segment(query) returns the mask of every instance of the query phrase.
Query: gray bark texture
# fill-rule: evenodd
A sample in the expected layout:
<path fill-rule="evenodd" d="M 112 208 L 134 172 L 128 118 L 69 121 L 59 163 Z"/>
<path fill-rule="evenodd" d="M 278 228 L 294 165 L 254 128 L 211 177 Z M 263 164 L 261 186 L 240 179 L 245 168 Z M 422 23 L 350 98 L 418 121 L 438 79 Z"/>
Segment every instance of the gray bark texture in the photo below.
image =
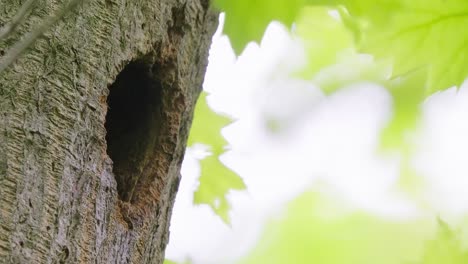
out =
<path fill-rule="evenodd" d="M 162 263 L 169 234 L 168 230 L 171 212 L 180 179 L 180 169 L 195 103 L 201 88 L 206 67 L 209 45 L 217 23 L 217 14 L 209 8 L 208 0 L 87 0 L 50 29 L 19 59 L 0 75 L 0 263 Z M 68 1 L 62 0 L 39 0 L 30 16 L 14 35 L 0 43 L 0 56 L 6 53 L 13 43 Z M 11 19 L 25 0 L 0 0 L 0 26 Z"/>

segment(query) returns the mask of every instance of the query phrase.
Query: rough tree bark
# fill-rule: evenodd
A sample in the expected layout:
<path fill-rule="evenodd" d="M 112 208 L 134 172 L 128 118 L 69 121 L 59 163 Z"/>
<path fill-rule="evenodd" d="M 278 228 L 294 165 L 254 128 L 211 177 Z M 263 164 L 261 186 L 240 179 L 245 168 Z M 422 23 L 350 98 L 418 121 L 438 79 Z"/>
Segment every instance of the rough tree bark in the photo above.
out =
<path fill-rule="evenodd" d="M 180 177 L 179 173 L 195 102 L 200 90 L 207 62 L 208 48 L 217 23 L 217 15 L 209 9 L 208 0 L 88 0 L 51 29 L 22 57 L 0 75 L 0 263 L 162 263 L 167 242 L 169 221 Z M 0 56 L 25 33 L 67 1 L 63 0 L 40 0 L 20 32 L 0 44 Z M 6 23 L 25 0 L 0 0 L 0 25 Z"/>

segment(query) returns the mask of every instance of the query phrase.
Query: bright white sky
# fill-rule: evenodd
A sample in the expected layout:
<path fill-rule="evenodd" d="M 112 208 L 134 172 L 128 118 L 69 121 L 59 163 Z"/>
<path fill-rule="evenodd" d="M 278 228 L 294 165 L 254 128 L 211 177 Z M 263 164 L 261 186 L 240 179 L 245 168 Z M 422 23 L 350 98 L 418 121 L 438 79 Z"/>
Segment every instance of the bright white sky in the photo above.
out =
<path fill-rule="evenodd" d="M 318 181 L 328 183 L 336 195 L 348 201 L 355 206 L 387 217 L 404 218 L 420 213 L 412 201 L 400 194 L 396 194 L 393 187 L 398 179 L 400 168 L 400 158 L 395 155 L 377 154 L 379 132 L 385 125 L 391 115 L 392 99 L 385 89 L 373 84 L 362 84 L 353 86 L 327 97 L 307 81 L 292 78 L 288 75 L 304 63 L 304 52 L 300 42 L 293 39 L 281 24 L 272 23 L 267 30 L 261 45 L 250 44 L 241 56 L 236 59 L 227 38 L 218 31 L 213 39 L 204 89 L 211 94 L 207 101 L 216 111 L 225 113 L 238 120 L 222 131 L 232 149 L 221 159 L 242 177 L 248 186 L 248 191 L 231 193 L 229 197 L 233 207 L 231 214 L 232 226 L 227 226 L 205 206 L 194 206 L 191 200 L 198 183 L 199 169 L 197 158 L 201 149 L 193 148 L 187 151 L 182 170 L 183 175 L 172 218 L 170 240 L 166 254 L 167 258 L 181 262 L 188 259 L 197 264 L 208 264 L 231 263 L 254 247 L 266 221 L 280 214 L 285 204 Z M 468 84 L 457 91 L 453 88 L 430 97 L 423 105 L 423 115 L 420 132 L 415 136 L 418 147 L 412 165 L 429 182 L 421 195 L 421 200 L 448 221 L 455 221 L 456 217 L 468 213 L 468 176 Z M 266 126 L 265 117 L 281 121 L 283 129 L 273 134 Z"/>

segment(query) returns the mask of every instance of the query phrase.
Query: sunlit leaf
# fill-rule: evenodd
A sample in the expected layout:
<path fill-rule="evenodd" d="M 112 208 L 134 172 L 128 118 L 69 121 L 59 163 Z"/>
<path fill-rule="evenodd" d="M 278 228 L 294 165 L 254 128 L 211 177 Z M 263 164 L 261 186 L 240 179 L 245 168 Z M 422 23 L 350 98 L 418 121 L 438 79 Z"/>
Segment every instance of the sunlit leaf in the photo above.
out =
<path fill-rule="evenodd" d="M 291 26 L 298 13 L 307 1 L 305 0 L 277 0 L 273 1 L 265 0 L 257 0 L 253 1 L 249 0 L 214 0 L 215 6 L 225 13 L 224 33 L 229 36 L 232 46 L 236 54 L 240 54 L 248 42 L 253 41 L 260 41 L 266 28 L 271 21 L 276 20 L 281 22 L 288 26 Z"/>
<path fill-rule="evenodd" d="M 427 82 L 428 68 L 424 67 L 413 69 L 400 76 L 392 78 L 392 65 L 389 58 L 376 61 L 371 55 L 359 54 L 354 47 L 354 42 L 351 36 L 352 31 L 349 27 L 351 18 L 346 18 L 346 12 L 331 11 L 327 8 L 321 7 L 312 7 L 304 10 L 298 24 L 298 34 L 304 42 L 309 58 L 309 63 L 301 74 L 312 77 L 313 82 L 320 86 L 324 92 L 330 93 L 354 83 L 368 81 L 380 84 L 388 89 L 394 98 L 394 115 L 382 135 L 382 146 L 387 147 L 403 147 L 408 132 L 415 128 L 419 117 L 419 105 L 428 94 Z M 381 5 L 368 4 L 369 11 L 377 12 L 381 6 L 386 6 L 390 3 L 385 2 Z M 361 15 L 365 11 L 364 5 L 357 6 L 357 1 L 351 10 Z M 379 23 L 381 21 L 373 18 L 374 14 L 369 14 L 371 18 Z M 392 50 L 390 47 L 386 49 L 391 54 Z M 396 8 L 392 5 L 391 11 Z"/>
<path fill-rule="evenodd" d="M 200 185 L 194 196 L 194 204 L 207 204 L 227 223 L 229 223 L 229 216 L 230 204 L 226 197 L 226 196 L 230 190 L 244 190 L 246 187 L 242 179 L 236 174 L 219 161 L 218 157 L 214 155 L 201 159 L 201 168 Z"/>
<path fill-rule="evenodd" d="M 330 8 L 324 7 L 308 7 L 303 9 L 297 21 L 297 27 L 296 31 L 304 43 L 305 48 L 307 52 L 308 58 L 305 74 L 312 76 L 324 68 L 336 63 L 343 57 L 353 52 L 354 48 L 354 42 L 352 34 L 343 24 L 340 18 L 332 15 Z"/>
<path fill-rule="evenodd" d="M 228 214 L 230 206 L 226 196 L 230 190 L 240 190 L 245 189 L 245 185 L 240 177 L 226 166 L 219 160 L 219 156 L 225 151 L 226 141 L 221 134 L 221 129 L 231 122 L 229 118 L 216 113 L 211 110 L 206 101 L 207 93 L 202 93 L 197 103 L 194 119 L 190 134 L 188 141 L 188 147 L 196 143 L 201 143 L 209 147 L 211 155 L 200 161 L 201 169 L 201 174 L 199 180 L 200 184 L 194 195 L 194 204 L 208 204 L 225 222 L 229 222 Z"/>
<path fill-rule="evenodd" d="M 382 145 L 386 148 L 397 147 L 401 147 L 409 143 L 405 137 L 408 136 L 408 132 L 412 131 L 415 129 L 420 116 L 420 105 L 425 98 L 427 89 L 425 83 L 427 70 L 421 69 L 396 78 L 386 82 L 385 85 L 392 95 L 394 103 L 393 110 L 393 116 L 392 120 L 382 133 Z"/>
<path fill-rule="evenodd" d="M 362 52 L 374 54 L 379 58 L 391 59 L 394 63 L 394 77 L 422 68 L 428 68 L 427 82 L 429 94 L 456 85 L 460 85 L 468 75 L 468 34 L 459 30 L 468 24 L 468 2 L 464 0 L 441 1 L 437 0 L 424 1 L 420 0 L 382 0 L 372 1 L 360 0 L 356 1 L 344 0 L 339 2 L 349 10 L 348 20 L 353 21 L 355 25 L 359 25 L 358 46 Z"/>
<path fill-rule="evenodd" d="M 367 213 L 354 211 L 315 192 L 307 192 L 292 202 L 284 219 L 271 223 L 268 227 L 259 244 L 251 254 L 239 263 L 267 263 L 271 264 L 290 263 L 345 264 L 353 263 L 366 264 L 392 264 L 411 263 L 420 260 L 423 253 L 424 243 L 434 235 L 434 221 L 425 219 L 403 220 L 391 220 L 377 217 Z M 451 263 L 442 261 L 440 263 Z"/>
<path fill-rule="evenodd" d="M 343 18 L 338 9 L 331 9 L 328 7 L 315 6 L 313 7 L 305 8 L 297 22 L 297 34 L 303 42 L 308 58 L 308 63 L 300 73 L 300 76 L 311 80 L 320 87 L 325 93 L 331 93 L 337 90 L 358 82 L 369 81 L 377 83 L 382 83 L 390 78 L 392 70 L 392 66 L 390 62 L 385 60 L 375 61 L 372 55 L 366 54 L 361 54 L 357 52 L 353 35 L 353 31 L 349 28 L 349 24 Z"/>
<path fill-rule="evenodd" d="M 354 54 L 354 55 L 343 58 L 338 62 L 322 69 L 312 78 L 312 81 L 320 87 L 325 93 L 329 94 L 353 84 L 367 82 L 377 83 L 383 85 L 389 77 L 391 73 L 391 65 L 385 61 L 376 62 L 371 56 L 363 54 Z"/>
<path fill-rule="evenodd" d="M 233 121 L 231 119 L 223 115 L 215 113 L 208 105 L 206 100 L 207 94 L 204 92 L 202 92 L 197 102 L 194 114 L 194 118 L 187 144 L 189 147 L 196 143 L 201 143 L 206 145 L 210 147 L 210 151 L 216 155 L 219 155 L 224 152 L 225 147 L 227 143 L 223 136 L 221 134 L 221 129 L 231 123 Z"/>
<path fill-rule="evenodd" d="M 468 263 L 468 253 L 467 249 L 463 247 L 461 242 L 456 232 L 451 229 L 447 224 L 440 220 L 439 221 L 439 228 L 437 237 L 427 242 L 423 258 L 420 262 L 416 262 L 413 264 L 438 264 L 442 263 L 459 264 L 464 264 Z"/>

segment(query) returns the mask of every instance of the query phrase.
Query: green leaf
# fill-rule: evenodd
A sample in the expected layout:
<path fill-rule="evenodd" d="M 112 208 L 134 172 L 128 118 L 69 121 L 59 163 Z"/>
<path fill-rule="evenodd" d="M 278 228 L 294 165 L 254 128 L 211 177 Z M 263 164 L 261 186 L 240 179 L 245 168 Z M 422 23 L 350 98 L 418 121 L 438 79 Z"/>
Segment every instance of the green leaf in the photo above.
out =
<path fill-rule="evenodd" d="M 316 84 L 325 92 L 329 94 L 339 89 L 355 83 L 366 81 L 370 81 L 378 83 L 382 83 L 390 78 L 392 69 L 391 63 L 385 60 L 375 61 L 372 56 L 365 54 L 359 54 L 356 49 L 352 31 L 349 27 L 349 23 L 344 20 L 339 14 L 338 9 L 330 9 L 329 7 L 316 6 L 305 8 L 297 22 L 297 34 L 303 42 L 308 58 L 308 64 L 298 74 L 305 79 L 310 79 Z"/>
<path fill-rule="evenodd" d="M 300 74 L 307 78 L 312 78 L 313 82 L 320 86 L 327 94 L 354 83 L 365 81 L 370 81 L 381 84 L 389 90 L 394 100 L 394 116 L 382 133 L 382 144 L 385 148 L 402 147 L 406 143 L 405 138 L 410 130 L 416 127 L 419 116 L 419 105 L 428 94 L 427 80 L 428 76 L 428 67 L 423 67 L 407 72 L 403 75 L 389 79 L 392 75 L 392 65 L 388 58 L 375 61 L 371 56 L 359 53 L 354 49 L 355 44 L 351 35 L 355 25 L 359 22 L 354 16 L 350 18 L 346 12 L 340 9 L 333 16 L 330 8 L 314 6 L 303 10 L 301 18 L 297 24 L 298 34 L 304 42 L 309 59 L 309 63 Z M 365 10 L 373 12 L 369 15 L 375 23 L 380 23 L 379 17 L 374 17 L 374 12 L 384 12 L 385 17 L 390 16 L 389 10 L 395 10 L 394 2 L 388 3 L 384 1 L 379 6 L 366 1 L 367 6 L 357 1 L 351 10 L 363 16 Z M 392 49 L 390 47 L 386 50 L 391 53 Z M 379 9 L 386 6 L 384 11 Z M 356 20 L 351 24 L 352 19 Z M 352 31 L 349 25 L 353 26 Z"/>
<path fill-rule="evenodd" d="M 426 243 L 425 251 L 422 261 L 417 263 L 424 264 L 438 264 L 442 263 L 459 264 L 464 264 L 468 263 L 468 251 L 462 245 L 461 241 L 455 232 L 444 222 L 439 219 L 439 228 L 437 236 L 435 239 L 431 240 Z"/>
<path fill-rule="evenodd" d="M 308 64 L 305 68 L 306 70 L 303 74 L 312 76 L 324 68 L 338 62 L 340 58 L 354 51 L 354 40 L 351 32 L 345 27 L 340 19 L 332 16 L 330 8 L 324 7 L 318 7 L 307 7 L 303 9 L 297 21 L 297 27 L 296 32 L 301 38 L 305 46 L 308 57 Z"/>
<path fill-rule="evenodd" d="M 389 77 L 391 73 L 391 66 L 388 62 L 382 61 L 376 62 L 371 56 L 360 54 L 354 54 L 356 55 L 344 57 L 337 63 L 328 67 L 326 67 L 313 76 L 312 81 L 320 87 L 326 94 L 330 94 L 342 88 L 345 88 L 353 84 L 366 82 L 370 82 L 384 85 L 385 82 Z"/>
<path fill-rule="evenodd" d="M 409 143 L 406 137 L 408 133 L 416 128 L 420 115 L 420 104 L 425 98 L 427 89 L 425 83 L 427 71 L 421 69 L 388 81 L 385 85 L 392 95 L 394 100 L 393 112 L 393 117 L 390 123 L 383 131 L 381 137 L 382 138 L 381 143 L 384 148 L 402 147 Z"/>
<path fill-rule="evenodd" d="M 290 204 L 285 218 L 271 223 L 257 246 L 250 255 L 238 263 L 267 263 L 271 264 L 294 263 L 341 264 L 355 263 L 364 264 L 394 264 L 409 263 L 420 260 L 422 255 L 425 241 L 434 235 L 434 221 L 429 219 L 395 220 L 384 219 L 365 212 L 354 211 L 345 205 L 326 197 L 322 194 L 311 191 L 302 195 Z M 451 263 L 441 261 L 437 263 Z"/>
<path fill-rule="evenodd" d="M 394 63 L 394 76 L 399 76 L 418 69 L 427 69 L 427 74 L 428 95 L 436 91 L 443 90 L 455 85 L 460 85 L 468 75 L 468 33 L 460 30 L 468 25 L 468 2 L 464 0 L 452 0 L 448 1 L 434 0 L 379 0 L 375 1 L 359 0 L 353 0 L 333 1 L 340 2 L 350 11 L 346 21 L 353 21 L 347 25 L 357 25 L 359 32 L 356 37 L 360 51 L 372 54 L 379 58 L 391 59 Z"/>
<path fill-rule="evenodd" d="M 223 136 L 222 136 L 220 132 L 222 128 L 226 126 L 232 122 L 232 120 L 224 115 L 221 115 L 214 112 L 211 109 L 208 105 L 206 100 L 207 94 L 206 92 L 202 92 L 197 102 L 194 114 L 194 118 L 190 132 L 187 144 L 189 147 L 196 143 L 201 143 L 206 145 L 210 147 L 213 154 L 218 155 L 224 152 L 225 147 L 227 143 Z"/>
<path fill-rule="evenodd" d="M 227 223 L 229 223 L 229 215 L 230 205 L 226 196 L 230 190 L 244 190 L 246 187 L 242 179 L 236 174 L 219 161 L 218 156 L 213 155 L 201 160 L 201 168 L 200 185 L 194 196 L 194 200 L 195 204 L 208 204 L 212 209 L 215 212 Z"/>
<path fill-rule="evenodd" d="M 240 54 L 243 50 L 248 42 L 253 41 L 260 42 L 266 28 L 271 21 L 276 20 L 282 22 L 287 26 L 291 26 L 302 7 L 306 4 L 307 0 L 277 0 L 273 1 L 267 0 L 215 0 L 214 5 L 225 13 L 224 33 L 229 36 L 232 46 L 236 54 Z"/>
<path fill-rule="evenodd" d="M 267 25 L 273 20 L 277 20 L 289 26 L 294 22 L 303 7 L 308 4 L 316 6 L 331 6 L 339 9 L 343 22 L 353 34 L 359 51 L 375 55 L 377 59 L 391 60 L 394 64 L 393 76 L 399 76 L 418 69 L 426 68 L 428 72 L 427 78 L 428 94 L 461 84 L 468 75 L 468 34 L 459 30 L 468 24 L 468 2 L 464 0 L 443 1 L 439 0 L 374 0 L 278 0 L 273 2 L 266 0 L 251 1 L 247 0 L 216 0 L 215 5 L 226 13 L 224 32 L 230 37 L 234 49 L 238 54 L 250 40 L 259 41 Z M 311 58 L 313 66 L 309 67 L 313 72 L 334 61 L 337 52 L 342 51 L 348 44 L 351 48 L 349 34 L 340 27 L 339 21 L 331 19 L 322 9 L 305 8 L 298 22 L 299 28 L 305 40 L 309 42 L 309 49 L 315 49 L 311 54 L 320 55 Z"/>
<path fill-rule="evenodd" d="M 231 190 L 244 190 L 246 187 L 242 179 L 219 160 L 219 156 L 224 152 L 227 142 L 221 134 L 221 129 L 232 121 L 225 116 L 217 114 L 210 109 L 206 101 L 207 94 L 203 92 L 200 96 L 196 106 L 194 119 L 188 141 L 188 147 L 196 143 L 201 143 L 210 147 L 211 155 L 201 160 L 201 174 L 199 180 L 200 184 L 194 195 L 194 204 L 208 204 L 227 224 L 229 220 L 228 214 L 230 205 L 226 197 L 227 193 Z"/>

